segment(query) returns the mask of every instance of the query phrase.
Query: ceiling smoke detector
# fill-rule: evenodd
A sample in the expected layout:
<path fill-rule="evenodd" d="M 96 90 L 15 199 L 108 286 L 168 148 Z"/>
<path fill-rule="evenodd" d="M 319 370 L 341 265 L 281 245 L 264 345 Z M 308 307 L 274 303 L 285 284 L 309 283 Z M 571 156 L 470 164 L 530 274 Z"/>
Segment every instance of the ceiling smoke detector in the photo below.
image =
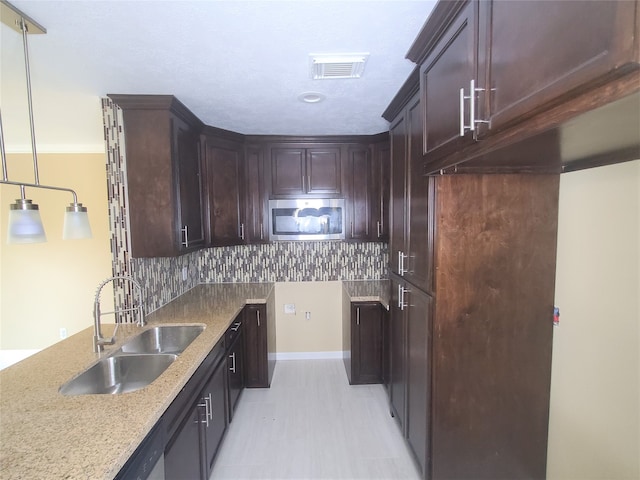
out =
<path fill-rule="evenodd" d="M 349 54 L 309 54 L 310 61 L 311 75 L 311 79 L 336 79 L 361 78 L 367 60 L 370 55 L 367 53 L 353 53 Z"/>

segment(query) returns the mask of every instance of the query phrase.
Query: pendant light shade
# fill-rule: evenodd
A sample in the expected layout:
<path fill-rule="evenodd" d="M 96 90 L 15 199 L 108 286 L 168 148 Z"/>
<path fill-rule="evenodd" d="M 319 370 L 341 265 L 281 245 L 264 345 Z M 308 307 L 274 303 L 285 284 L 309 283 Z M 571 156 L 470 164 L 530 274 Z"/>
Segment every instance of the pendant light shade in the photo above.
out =
<path fill-rule="evenodd" d="M 33 204 L 30 199 L 17 199 L 15 203 L 10 205 L 8 233 L 7 242 L 18 244 L 40 243 L 46 241 L 46 236 L 44 231 L 37 204 Z"/>
<path fill-rule="evenodd" d="M 66 209 L 64 218 L 63 235 L 63 239 L 87 239 L 92 238 L 92 234 L 87 212 L 87 208 L 82 206 L 82 203 L 71 203 Z"/>

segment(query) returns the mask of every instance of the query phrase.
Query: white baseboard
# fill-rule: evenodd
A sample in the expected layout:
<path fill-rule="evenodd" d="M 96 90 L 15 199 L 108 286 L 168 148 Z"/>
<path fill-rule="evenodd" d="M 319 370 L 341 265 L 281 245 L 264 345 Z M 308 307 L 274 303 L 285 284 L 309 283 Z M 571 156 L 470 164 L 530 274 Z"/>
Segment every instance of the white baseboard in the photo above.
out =
<path fill-rule="evenodd" d="M 320 359 L 343 359 L 343 351 L 325 351 L 323 352 L 280 352 L 276 353 L 276 360 L 297 360 Z"/>
<path fill-rule="evenodd" d="M 39 349 L 26 349 L 24 350 L 0 350 L 0 370 L 1 370 L 30 356 L 40 351 Z"/>

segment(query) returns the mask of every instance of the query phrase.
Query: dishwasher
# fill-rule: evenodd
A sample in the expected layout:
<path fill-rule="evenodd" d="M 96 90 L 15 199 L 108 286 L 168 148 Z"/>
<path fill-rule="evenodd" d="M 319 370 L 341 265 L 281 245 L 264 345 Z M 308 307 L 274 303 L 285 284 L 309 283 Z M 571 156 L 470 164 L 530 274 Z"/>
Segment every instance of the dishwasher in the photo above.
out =
<path fill-rule="evenodd" d="M 165 480 L 164 463 L 164 438 L 162 426 L 162 422 L 159 422 L 146 437 L 117 475 L 114 480 Z"/>

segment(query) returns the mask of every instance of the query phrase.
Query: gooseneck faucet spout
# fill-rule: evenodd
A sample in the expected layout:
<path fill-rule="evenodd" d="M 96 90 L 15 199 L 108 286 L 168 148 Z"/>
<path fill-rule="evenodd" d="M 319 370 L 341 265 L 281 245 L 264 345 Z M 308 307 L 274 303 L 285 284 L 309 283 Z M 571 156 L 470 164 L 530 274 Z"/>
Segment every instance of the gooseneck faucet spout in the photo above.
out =
<path fill-rule="evenodd" d="M 104 345 L 113 345 L 116 340 L 116 334 L 120 324 L 116 322 L 116 327 L 111 338 L 107 338 L 103 337 L 100 320 L 102 315 L 123 313 L 132 311 L 138 313 L 138 319 L 135 323 L 141 327 L 145 325 L 144 311 L 143 306 L 143 293 L 141 285 L 137 281 L 130 277 L 126 276 L 113 276 L 102 282 L 97 288 L 94 300 L 94 333 L 93 340 L 94 352 L 99 353 L 104 349 Z M 134 291 L 138 291 L 138 305 L 133 307 L 109 312 L 101 312 L 100 307 L 100 294 L 103 287 L 107 284 L 117 280 L 122 280 L 130 282 L 134 285 Z"/>

